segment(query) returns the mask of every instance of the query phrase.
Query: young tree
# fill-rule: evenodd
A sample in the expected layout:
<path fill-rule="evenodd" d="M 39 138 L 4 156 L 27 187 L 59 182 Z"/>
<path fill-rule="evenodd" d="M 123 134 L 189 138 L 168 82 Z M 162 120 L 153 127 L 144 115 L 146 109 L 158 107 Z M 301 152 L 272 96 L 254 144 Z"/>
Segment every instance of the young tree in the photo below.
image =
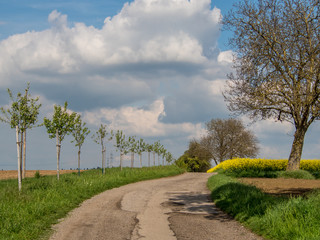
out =
<path fill-rule="evenodd" d="M 150 163 L 150 153 L 151 153 L 153 149 L 153 145 L 151 144 L 147 144 L 146 142 L 145 147 L 145 148 L 148 153 L 148 166 L 149 168 L 151 164 Z"/>
<path fill-rule="evenodd" d="M 98 130 L 92 137 L 95 143 L 101 145 L 102 157 L 102 174 L 104 174 L 105 170 L 105 159 L 106 155 L 105 138 L 106 138 L 108 134 L 107 127 L 106 125 L 101 124 L 99 129 Z M 109 141 L 113 139 L 113 132 L 111 129 L 110 134 L 110 136 L 108 140 Z"/>
<path fill-rule="evenodd" d="M 29 92 L 30 86 L 29 82 L 25 90 L 25 94 L 18 93 L 16 98 L 14 98 L 12 93 L 10 89 L 7 89 L 10 99 L 12 102 L 10 108 L 6 109 L 2 106 L 0 109 L 2 116 L 0 116 L 0 121 L 10 124 L 11 128 L 15 128 L 18 127 L 18 133 L 17 144 L 19 144 L 19 154 L 21 158 L 20 165 L 18 168 L 18 172 L 20 171 L 19 177 L 25 178 L 26 166 L 26 133 L 27 129 L 30 129 L 37 126 L 39 110 L 42 104 L 38 103 L 39 97 L 35 98 L 32 98 Z M 21 136 L 19 142 L 19 135 Z M 18 180 L 21 182 L 21 179 Z"/>
<path fill-rule="evenodd" d="M 75 123 L 75 119 L 77 115 L 75 112 L 69 113 L 67 109 L 68 105 L 66 101 L 63 108 L 59 105 L 54 105 L 54 111 L 52 119 L 44 118 L 44 124 L 46 128 L 50 139 L 56 138 L 57 156 L 57 178 L 59 181 L 60 173 L 60 158 L 61 144 L 64 139 L 66 135 L 68 135 L 73 131 Z"/>
<path fill-rule="evenodd" d="M 259 149 L 257 145 L 258 141 L 254 134 L 249 130 L 245 128 L 241 120 L 235 119 L 213 119 L 206 124 L 207 132 L 207 136 L 202 137 L 199 143 L 195 142 L 194 144 L 190 143 L 188 151 L 192 154 L 202 159 L 210 159 L 210 157 L 214 160 L 216 164 L 223 161 L 227 159 L 231 159 L 235 157 L 255 157 L 258 153 Z"/>
<path fill-rule="evenodd" d="M 167 150 L 163 147 L 162 146 L 161 153 L 163 165 L 165 165 L 165 157 L 167 153 Z"/>
<path fill-rule="evenodd" d="M 146 151 L 146 144 L 142 138 L 140 138 L 137 143 L 137 153 L 139 154 L 140 166 L 141 168 L 142 166 L 142 152 Z"/>
<path fill-rule="evenodd" d="M 294 137 L 288 163 L 287 170 L 295 170 L 299 169 L 305 135 L 310 125 L 316 120 L 320 120 L 320 20 L 319 16 L 320 8 L 319 0 L 286 0 L 280 1 L 270 0 L 250 1 L 246 0 L 235 5 L 235 11 L 230 12 L 222 23 L 229 29 L 234 30 L 234 36 L 230 41 L 237 55 L 234 60 L 235 75 L 230 73 L 228 87 L 224 94 L 229 109 L 238 114 L 246 114 L 253 119 L 272 119 L 291 122 L 295 127 Z"/>
<path fill-rule="evenodd" d="M 159 159 L 159 155 L 160 145 L 161 147 L 160 141 L 156 141 L 153 145 L 153 151 L 154 165 L 155 163 L 155 155 L 157 152 L 158 160 L 158 167 L 160 164 Z"/>
<path fill-rule="evenodd" d="M 81 148 L 85 140 L 85 139 L 90 132 L 90 130 L 86 127 L 86 123 L 84 122 L 82 122 L 81 117 L 80 115 L 77 115 L 75 119 L 74 126 L 72 132 L 73 138 L 75 138 L 71 141 L 72 143 L 74 142 L 76 147 L 78 147 L 78 174 L 80 177 L 80 160 Z"/>
<path fill-rule="evenodd" d="M 134 136 L 130 136 L 128 139 L 127 143 L 129 151 L 131 152 L 131 168 L 135 167 L 134 166 L 134 155 L 137 150 L 137 142 Z"/>
<path fill-rule="evenodd" d="M 165 156 L 165 158 L 168 164 L 169 164 L 175 160 L 170 152 L 167 152 Z"/>
<path fill-rule="evenodd" d="M 128 151 L 127 145 L 125 139 L 125 135 L 124 135 L 122 130 L 117 130 L 116 134 L 115 135 L 116 145 L 115 145 L 118 150 L 120 154 L 120 170 L 122 170 L 123 164 L 123 155 L 125 155 L 129 152 Z"/>

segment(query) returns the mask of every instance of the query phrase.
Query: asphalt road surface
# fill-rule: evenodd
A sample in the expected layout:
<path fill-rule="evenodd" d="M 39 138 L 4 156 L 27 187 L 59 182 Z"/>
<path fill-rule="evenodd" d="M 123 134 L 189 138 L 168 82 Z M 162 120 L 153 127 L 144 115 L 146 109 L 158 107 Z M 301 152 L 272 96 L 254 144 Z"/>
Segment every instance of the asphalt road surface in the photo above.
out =
<path fill-rule="evenodd" d="M 140 182 L 131 184 L 110 190 L 104 192 L 86 201 L 78 208 L 72 211 L 66 218 L 61 220 L 59 224 L 52 227 L 55 231 L 49 240 L 125 240 L 123 239 L 134 240 L 140 239 L 147 240 L 207 240 L 253 240 L 264 239 L 255 235 L 215 207 L 210 198 L 209 191 L 206 186 L 207 180 L 212 174 L 204 173 L 187 173 L 178 176 Z"/>

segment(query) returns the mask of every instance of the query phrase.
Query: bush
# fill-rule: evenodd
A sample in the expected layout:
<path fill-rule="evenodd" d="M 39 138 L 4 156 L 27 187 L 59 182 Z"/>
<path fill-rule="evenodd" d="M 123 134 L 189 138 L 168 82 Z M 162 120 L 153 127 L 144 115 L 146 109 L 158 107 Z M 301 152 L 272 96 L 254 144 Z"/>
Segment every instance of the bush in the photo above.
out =
<path fill-rule="evenodd" d="M 34 175 L 35 178 L 39 179 L 41 176 L 39 171 L 36 171 Z"/>
<path fill-rule="evenodd" d="M 187 154 L 185 154 L 181 156 L 175 163 L 178 167 L 182 168 L 189 172 L 206 172 L 210 166 L 210 165 L 207 160 L 202 160 L 197 157 L 191 157 Z"/>
<path fill-rule="evenodd" d="M 298 170 L 296 171 L 283 171 L 278 173 L 278 177 L 283 178 L 287 178 L 304 179 L 315 179 L 315 177 L 309 172 L 305 170 Z"/>

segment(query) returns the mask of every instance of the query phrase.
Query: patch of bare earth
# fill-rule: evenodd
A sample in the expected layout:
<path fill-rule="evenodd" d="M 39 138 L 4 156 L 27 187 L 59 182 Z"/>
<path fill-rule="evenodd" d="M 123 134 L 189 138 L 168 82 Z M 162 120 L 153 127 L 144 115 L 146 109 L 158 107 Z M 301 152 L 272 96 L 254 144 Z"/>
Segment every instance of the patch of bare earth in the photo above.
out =
<path fill-rule="evenodd" d="M 320 189 L 320 180 L 293 179 L 275 178 L 239 178 L 240 182 L 247 184 L 253 185 L 260 189 L 264 192 L 274 195 L 279 196 L 293 196 L 304 195 L 308 193 L 314 189 Z"/>
<path fill-rule="evenodd" d="M 0 170 L 0 180 L 5 179 L 13 179 L 18 177 L 18 173 L 17 170 Z M 48 175 L 56 175 L 57 173 L 57 171 L 55 170 L 27 170 L 26 173 L 26 177 L 34 177 L 36 171 L 40 171 L 39 172 L 41 176 Z M 60 174 L 70 173 L 75 172 L 77 172 L 77 170 L 60 170 Z"/>

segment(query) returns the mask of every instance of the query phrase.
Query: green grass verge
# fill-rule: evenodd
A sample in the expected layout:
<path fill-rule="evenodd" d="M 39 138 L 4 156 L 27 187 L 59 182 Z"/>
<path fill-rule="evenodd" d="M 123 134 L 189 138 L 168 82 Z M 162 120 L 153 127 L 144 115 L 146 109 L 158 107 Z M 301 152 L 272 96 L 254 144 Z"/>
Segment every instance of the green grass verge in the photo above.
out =
<path fill-rule="evenodd" d="M 43 176 L 39 178 L 28 178 L 23 181 L 22 192 L 18 192 L 17 180 L 4 180 L 0 181 L 0 240 L 7 240 L 26 240 L 48 238 L 51 225 L 58 222 L 56 221 L 65 216 L 71 210 L 77 207 L 80 203 L 89 198 L 108 189 L 139 181 L 177 175 L 184 171 L 174 165 L 170 166 L 135 169 L 125 168 L 121 171 L 117 168 L 107 169 L 106 174 L 102 175 L 100 170 L 91 170 L 83 172 L 80 177 L 75 174 L 65 174 L 60 176 L 60 181 L 57 181 L 56 176 Z"/>
<path fill-rule="evenodd" d="M 211 176 L 208 181 L 208 186 L 212 193 L 212 198 L 218 207 L 232 216 L 237 220 L 241 222 L 258 234 L 263 236 L 268 239 L 287 240 L 313 240 L 320 239 L 320 191 L 315 191 L 306 198 L 299 197 L 295 198 L 281 198 L 272 196 L 264 193 L 255 187 L 239 183 L 236 179 L 222 174 Z"/>
<path fill-rule="evenodd" d="M 245 169 L 247 170 L 240 169 L 236 169 L 228 170 L 218 169 L 217 172 L 225 174 L 225 175 L 237 178 L 245 177 L 256 178 L 286 178 L 307 179 L 318 179 L 320 175 L 316 172 L 310 172 L 305 170 L 289 171 L 267 171 L 256 169 Z"/>

